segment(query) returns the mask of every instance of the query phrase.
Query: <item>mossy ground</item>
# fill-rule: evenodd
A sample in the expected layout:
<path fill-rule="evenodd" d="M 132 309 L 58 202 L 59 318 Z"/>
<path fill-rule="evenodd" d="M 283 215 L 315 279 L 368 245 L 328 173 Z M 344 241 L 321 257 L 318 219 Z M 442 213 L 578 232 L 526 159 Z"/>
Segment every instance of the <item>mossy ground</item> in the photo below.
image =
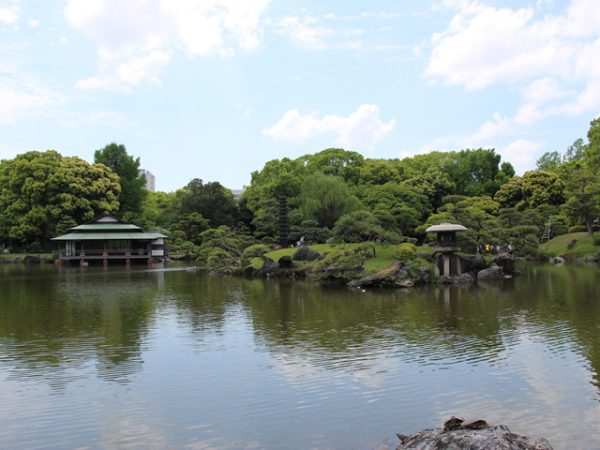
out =
<path fill-rule="evenodd" d="M 571 233 L 558 236 L 551 240 L 540 245 L 539 250 L 539 255 L 546 257 L 560 256 L 569 259 L 573 259 L 588 256 L 597 256 L 600 252 L 600 246 L 594 245 L 592 236 L 586 232 L 582 232 L 578 233 Z M 569 248 L 569 244 L 573 241 L 577 242 Z"/>

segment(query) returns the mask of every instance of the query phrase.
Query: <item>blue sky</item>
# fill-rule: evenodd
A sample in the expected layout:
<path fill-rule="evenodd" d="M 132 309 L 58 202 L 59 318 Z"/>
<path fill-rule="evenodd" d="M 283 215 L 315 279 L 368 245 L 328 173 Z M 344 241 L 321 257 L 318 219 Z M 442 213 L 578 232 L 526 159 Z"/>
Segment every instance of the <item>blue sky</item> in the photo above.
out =
<path fill-rule="evenodd" d="M 92 161 L 94 151 L 111 142 L 123 143 L 132 155 L 141 157 L 142 166 L 155 174 L 158 190 L 173 191 L 197 177 L 236 189 L 248 184 L 251 172 L 273 158 L 294 157 L 332 147 L 342 147 L 375 159 L 403 157 L 434 150 L 459 150 L 465 148 L 494 148 L 521 173 L 535 167 L 535 161 L 544 151 L 563 150 L 577 138 L 585 136 L 591 119 L 600 115 L 600 7 L 597 0 L 532 0 L 528 1 L 446 0 L 297 1 L 285 0 L 0 0 L 0 158 L 11 158 L 24 151 L 54 149 Z"/>

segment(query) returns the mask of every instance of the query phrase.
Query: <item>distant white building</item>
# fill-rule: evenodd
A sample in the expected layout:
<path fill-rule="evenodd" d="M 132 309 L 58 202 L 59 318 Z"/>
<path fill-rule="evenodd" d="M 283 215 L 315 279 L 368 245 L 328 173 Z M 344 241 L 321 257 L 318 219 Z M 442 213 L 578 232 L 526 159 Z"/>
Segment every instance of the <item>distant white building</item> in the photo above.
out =
<path fill-rule="evenodd" d="M 139 171 L 140 175 L 144 175 L 146 179 L 146 183 L 145 187 L 148 191 L 155 192 L 155 175 L 153 174 L 148 170 L 144 169 L 140 169 Z"/>
<path fill-rule="evenodd" d="M 235 199 L 238 200 L 243 192 L 244 192 L 244 189 L 231 189 L 231 191 Z"/>

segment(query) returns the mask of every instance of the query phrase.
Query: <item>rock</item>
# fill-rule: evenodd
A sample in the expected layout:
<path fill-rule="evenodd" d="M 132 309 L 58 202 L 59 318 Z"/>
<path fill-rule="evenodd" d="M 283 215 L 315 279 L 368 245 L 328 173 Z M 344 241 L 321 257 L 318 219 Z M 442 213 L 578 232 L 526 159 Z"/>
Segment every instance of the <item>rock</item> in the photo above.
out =
<path fill-rule="evenodd" d="M 574 239 L 570 241 L 569 242 L 567 245 L 567 249 L 570 250 L 574 248 L 578 240 Z"/>
<path fill-rule="evenodd" d="M 27 255 L 23 258 L 22 262 L 26 264 L 40 264 L 41 262 L 41 258 L 31 255 Z"/>
<path fill-rule="evenodd" d="M 280 269 L 291 269 L 295 267 L 291 256 L 281 256 L 283 257 L 279 258 L 278 263 Z"/>
<path fill-rule="evenodd" d="M 468 272 L 477 272 L 481 270 L 485 269 L 486 265 L 485 258 L 479 253 L 469 258 L 465 258 L 465 270 Z"/>
<path fill-rule="evenodd" d="M 414 283 L 415 284 L 412 280 L 408 279 L 403 279 L 398 281 L 397 281 L 395 285 L 398 287 L 403 288 L 407 288 L 414 287 Z"/>
<path fill-rule="evenodd" d="M 448 431 L 460 428 L 462 423 L 464 422 L 464 419 L 455 417 L 456 416 L 453 416 L 445 422 L 444 423 L 444 431 Z"/>
<path fill-rule="evenodd" d="M 397 287 L 405 288 L 414 286 L 414 280 L 411 279 L 408 273 L 404 268 L 404 264 L 400 262 L 392 265 L 378 272 L 347 283 L 347 287 L 358 288 L 387 287 Z"/>
<path fill-rule="evenodd" d="M 256 275 L 264 277 L 271 277 L 276 274 L 279 269 L 279 264 L 272 259 L 267 257 L 263 257 L 263 263 L 262 267 L 255 272 Z"/>
<path fill-rule="evenodd" d="M 436 281 L 441 284 L 469 284 L 474 281 L 474 277 L 469 271 L 460 275 L 450 276 L 439 276 Z"/>
<path fill-rule="evenodd" d="M 585 262 L 588 264 L 596 264 L 600 262 L 600 260 L 598 257 L 594 256 L 588 256 L 585 258 Z"/>
<path fill-rule="evenodd" d="M 493 263 L 502 268 L 505 275 L 513 275 L 515 271 L 515 258 L 510 253 L 506 252 L 501 252 L 493 258 Z"/>
<path fill-rule="evenodd" d="M 550 263 L 559 265 L 565 263 L 565 259 L 559 256 L 555 257 L 550 257 L 549 261 Z"/>
<path fill-rule="evenodd" d="M 419 268 L 419 281 L 422 283 L 427 284 L 431 282 L 431 271 L 426 267 L 423 267 Z"/>
<path fill-rule="evenodd" d="M 245 277 L 252 278 L 255 274 L 256 273 L 256 269 L 255 268 L 251 266 L 248 266 L 243 269 L 242 274 Z"/>
<path fill-rule="evenodd" d="M 301 245 L 296 252 L 292 255 L 292 259 L 296 261 L 313 261 L 322 259 L 323 255 L 319 252 L 311 249 L 306 245 Z"/>
<path fill-rule="evenodd" d="M 451 425 L 443 428 L 428 429 L 411 435 L 396 434 L 401 442 L 396 450 L 407 449 L 421 450 L 432 449 L 446 449 L 479 450 L 483 449 L 496 450 L 553 450 L 550 444 L 545 438 L 532 439 L 527 436 L 512 433 L 506 425 L 490 426 L 483 420 L 478 420 L 462 426 L 462 420 L 453 417 L 445 423 Z"/>
<path fill-rule="evenodd" d="M 493 263 L 489 268 L 479 271 L 477 275 L 477 279 L 481 281 L 495 280 L 499 280 L 510 277 L 506 275 L 501 267 Z"/>

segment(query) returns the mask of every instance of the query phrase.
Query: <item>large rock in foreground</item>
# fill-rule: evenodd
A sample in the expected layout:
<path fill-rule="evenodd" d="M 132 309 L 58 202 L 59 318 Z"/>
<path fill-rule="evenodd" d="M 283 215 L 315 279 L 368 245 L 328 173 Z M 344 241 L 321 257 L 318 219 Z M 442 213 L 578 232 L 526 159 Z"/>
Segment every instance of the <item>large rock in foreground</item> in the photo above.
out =
<path fill-rule="evenodd" d="M 466 429 L 460 428 L 446 431 L 442 428 L 430 429 L 411 435 L 398 435 L 401 442 L 397 449 L 431 450 L 435 449 L 462 450 L 552 450 L 550 443 L 544 438 L 534 439 L 511 432 L 506 426 L 500 425 L 479 429 Z"/>

